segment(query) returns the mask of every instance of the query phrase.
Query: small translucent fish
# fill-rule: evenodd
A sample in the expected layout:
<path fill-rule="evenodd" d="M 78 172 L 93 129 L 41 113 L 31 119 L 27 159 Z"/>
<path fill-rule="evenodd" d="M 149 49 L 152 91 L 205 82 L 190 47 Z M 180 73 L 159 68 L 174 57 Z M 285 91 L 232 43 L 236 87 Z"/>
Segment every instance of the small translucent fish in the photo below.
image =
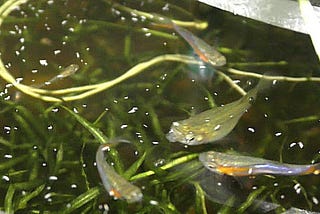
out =
<path fill-rule="evenodd" d="M 75 64 L 72 64 L 68 66 L 69 67 L 64 68 L 62 72 L 61 72 L 57 75 L 44 83 L 37 85 L 33 85 L 33 87 L 40 88 L 45 87 L 43 86 L 49 85 L 58 80 L 60 80 L 62 79 L 70 76 L 77 72 L 79 68 L 79 65 Z"/>
<path fill-rule="evenodd" d="M 256 97 L 258 91 L 261 90 L 269 85 L 270 81 L 266 80 L 260 80 L 259 84 L 251 90 L 244 96 L 238 100 L 220 107 L 215 107 L 211 109 L 190 117 L 190 118 L 180 121 L 172 123 L 170 130 L 166 136 L 170 142 L 180 142 L 189 145 L 197 145 L 216 141 L 224 137 L 232 131 L 245 111 L 250 108 L 252 102 Z"/>
<path fill-rule="evenodd" d="M 115 172 L 115 170 L 106 162 L 105 153 L 107 151 L 110 149 L 111 144 L 102 144 L 98 149 L 96 153 L 96 162 L 99 174 L 105 189 L 110 195 L 116 199 L 123 199 L 130 203 L 141 201 L 143 195 L 140 188 L 134 185 L 129 182 L 124 178 Z M 117 142 L 127 142 L 129 141 L 123 140 L 117 140 Z"/>
<path fill-rule="evenodd" d="M 178 33 L 186 40 L 193 49 L 197 55 L 198 55 L 201 60 L 214 66 L 224 66 L 226 63 L 226 59 L 224 55 L 223 55 L 219 52 L 213 47 L 209 45 L 203 40 L 196 36 L 192 33 L 189 31 L 173 23 L 173 27 L 176 31 Z"/>
<path fill-rule="evenodd" d="M 289 175 L 299 175 L 316 174 L 316 175 L 320 173 L 320 163 L 315 164 L 305 165 L 287 164 L 260 158 L 222 153 L 213 151 L 210 151 L 199 154 L 199 159 L 206 168 L 216 173 L 225 174 L 232 176 L 247 176 L 261 174 Z"/>
<path fill-rule="evenodd" d="M 78 71 L 79 67 L 79 65 L 75 64 L 71 64 L 62 70 L 59 74 L 47 81 L 43 83 L 39 84 L 32 84 L 31 86 L 35 88 L 42 88 L 55 82 L 58 80 L 68 77 L 72 75 Z M 22 97 L 22 93 L 19 91 L 17 91 L 14 95 L 14 99 L 15 101 L 19 101 L 21 98 Z"/>
<path fill-rule="evenodd" d="M 156 25 L 169 28 L 173 28 L 179 35 L 185 39 L 202 61 L 203 61 L 217 67 L 226 65 L 226 59 L 224 55 L 223 55 L 219 52 L 213 47 L 208 44 L 203 40 L 196 36 L 191 32 L 184 28 L 177 25 L 173 22 L 172 22 L 170 18 L 153 13 L 154 19 L 155 19 L 161 24 Z"/>

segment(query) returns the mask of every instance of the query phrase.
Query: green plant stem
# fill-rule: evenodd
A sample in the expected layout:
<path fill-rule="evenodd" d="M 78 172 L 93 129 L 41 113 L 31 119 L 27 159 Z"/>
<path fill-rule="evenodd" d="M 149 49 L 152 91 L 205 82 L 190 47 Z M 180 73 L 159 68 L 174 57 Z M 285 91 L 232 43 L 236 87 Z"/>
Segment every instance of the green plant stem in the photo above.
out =
<path fill-rule="evenodd" d="M 198 154 L 190 154 L 185 156 L 184 156 L 173 160 L 167 164 L 160 167 L 161 170 L 165 170 L 169 169 L 173 167 L 181 164 L 192 160 L 198 157 Z M 155 171 L 151 170 L 144 172 L 131 177 L 130 181 L 132 181 L 147 177 L 148 177 L 155 174 Z"/>

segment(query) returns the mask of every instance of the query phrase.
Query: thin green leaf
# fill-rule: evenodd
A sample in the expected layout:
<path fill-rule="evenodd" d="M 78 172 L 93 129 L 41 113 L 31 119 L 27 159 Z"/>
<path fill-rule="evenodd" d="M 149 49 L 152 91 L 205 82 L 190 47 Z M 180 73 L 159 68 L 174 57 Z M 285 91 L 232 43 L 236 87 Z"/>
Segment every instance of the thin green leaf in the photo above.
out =
<path fill-rule="evenodd" d="M 23 162 L 23 161 L 28 159 L 31 156 L 28 154 L 26 155 L 22 155 L 22 156 L 11 159 L 2 163 L 0 163 L 0 170 L 2 170 L 10 168 L 13 166 L 18 164 L 19 163 Z"/>
<path fill-rule="evenodd" d="M 15 187 L 11 184 L 10 184 L 7 191 L 4 202 L 4 205 L 5 213 L 9 214 L 13 214 L 14 213 L 13 204 L 13 198 L 15 191 Z"/>
<path fill-rule="evenodd" d="M 79 115 L 75 113 L 66 107 L 64 106 L 62 106 L 65 110 L 71 114 L 75 119 L 91 133 L 99 142 L 99 143 L 103 144 L 108 143 L 108 139 L 100 130 L 96 128 L 89 122 Z"/>
<path fill-rule="evenodd" d="M 124 176 L 127 180 L 128 179 L 135 174 L 144 161 L 146 156 L 146 153 L 143 153 L 143 155 L 129 167 L 123 175 L 123 178 Z"/>
<path fill-rule="evenodd" d="M 66 213 L 71 213 L 82 206 L 83 206 L 89 202 L 97 197 L 100 193 L 99 187 L 96 187 L 92 188 L 86 192 L 80 195 L 71 202 L 69 207 L 65 209 L 62 213 L 68 214 Z"/>
<path fill-rule="evenodd" d="M 36 197 L 41 193 L 45 186 L 44 184 L 39 186 L 38 186 L 35 190 L 27 194 L 20 199 L 17 204 L 15 210 L 24 209 L 27 207 L 28 202 L 32 199 Z"/>
<path fill-rule="evenodd" d="M 249 194 L 249 196 L 248 196 L 246 201 L 238 208 L 238 212 L 240 213 L 244 213 L 245 211 L 246 210 L 253 204 L 255 200 L 266 188 L 266 186 L 263 186 Z"/>
<path fill-rule="evenodd" d="M 199 183 L 196 182 L 192 184 L 195 186 L 196 190 L 196 199 L 195 203 L 196 207 L 195 206 L 196 213 L 208 214 L 207 213 L 207 211 L 205 201 L 205 193 L 199 184 Z"/>

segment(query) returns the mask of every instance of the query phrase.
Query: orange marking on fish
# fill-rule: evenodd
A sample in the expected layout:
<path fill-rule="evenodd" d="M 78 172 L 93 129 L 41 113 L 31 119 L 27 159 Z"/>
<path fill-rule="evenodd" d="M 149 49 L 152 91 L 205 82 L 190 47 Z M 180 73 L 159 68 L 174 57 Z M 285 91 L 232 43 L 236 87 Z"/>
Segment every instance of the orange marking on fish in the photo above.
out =
<path fill-rule="evenodd" d="M 217 166 L 217 171 L 219 171 L 221 173 L 229 175 L 244 176 L 250 175 L 249 170 L 250 172 L 250 168 L 246 167 L 231 167 L 219 166 L 218 168 Z"/>
<path fill-rule="evenodd" d="M 122 194 L 117 190 L 114 188 L 113 188 L 109 191 L 109 195 L 115 197 L 113 198 L 118 199 L 122 198 Z"/>
<path fill-rule="evenodd" d="M 207 63 L 209 62 L 208 58 L 204 55 L 204 53 L 197 49 L 195 49 L 195 51 L 201 60 Z"/>

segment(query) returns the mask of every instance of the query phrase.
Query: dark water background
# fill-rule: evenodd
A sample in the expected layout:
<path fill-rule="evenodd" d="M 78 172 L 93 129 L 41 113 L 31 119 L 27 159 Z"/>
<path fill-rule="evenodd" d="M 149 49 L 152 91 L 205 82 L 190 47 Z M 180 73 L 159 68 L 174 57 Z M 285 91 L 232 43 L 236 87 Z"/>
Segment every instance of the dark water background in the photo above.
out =
<path fill-rule="evenodd" d="M 156 175 L 137 182 L 139 186 L 144 186 L 144 202 L 128 206 L 124 201 L 114 201 L 103 189 L 94 163 L 96 150 L 99 144 L 77 121 L 59 106 L 19 94 L 12 86 L 6 91 L 6 82 L 1 80 L 2 95 L 0 113 L 1 136 L 0 141 L 0 210 L 34 213 L 65 209 L 83 194 L 95 188 L 100 190 L 99 194 L 79 208 L 76 212 L 93 213 L 103 211 L 103 204 L 108 204 L 112 213 L 138 212 L 143 213 L 200 213 L 201 209 L 196 204 L 198 195 L 188 177 L 198 173 L 199 177 L 191 177 L 196 182 L 202 181 L 203 189 L 212 184 L 205 179 L 212 175 L 204 173 L 197 161 L 167 171 L 159 170 L 156 166 L 164 164 L 177 157 L 191 153 L 211 150 L 220 151 L 233 151 L 252 156 L 289 163 L 304 164 L 320 161 L 319 149 L 320 123 L 320 90 L 319 83 L 312 82 L 298 83 L 280 82 L 260 94 L 252 107 L 242 118 L 234 130 L 220 143 L 186 148 L 183 144 L 167 142 L 165 136 L 172 122 L 183 119 L 210 108 L 208 93 L 218 105 L 240 98 L 239 94 L 216 75 L 204 82 L 192 80 L 190 73 L 197 73 L 197 67 L 175 62 L 164 62 L 147 69 L 142 73 L 106 91 L 85 99 L 63 104 L 93 123 L 98 118 L 95 124 L 108 138 L 121 137 L 132 140 L 139 154 L 146 152 L 146 160 L 139 172 L 155 170 Z M 170 53 L 192 54 L 190 47 L 179 37 L 172 36 L 172 31 L 152 26 L 147 22 L 123 12 L 119 15 L 105 1 L 30 1 L 6 18 L 1 30 L 0 41 L 1 58 L 14 76 L 23 78 L 23 84 L 41 83 L 58 74 L 59 66 L 65 67 L 73 63 L 80 65 L 80 71 L 71 77 L 53 84 L 49 88 L 62 88 L 96 83 L 113 79 L 138 63 L 159 55 Z M 197 19 L 209 22 L 209 27 L 203 31 L 191 30 L 198 36 L 212 45 L 218 46 L 228 59 L 229 66 L 258 73 L 272 72 L 272 74 L 291 76 L 319 76 L 319 64 L 308 36 L 274 27 L 227 13 L 193 1 L 123 1 L 126 6 L 144 11 L 159 13 L 172 18 L 191 21 Z M 243 198 L 239 206 L 249 200 L 248 194 L 260 190 L 259 198 L 289 208 L 293 206 L 307 210 L 320 211 L 319 175 L 285 177 L 275 176 L 258 176 L 254 178 L 233 179 L 226 176 L 219 177 L 226 188 L 220 193 L 207 192 L 212 198 L 206 200 L 208 213 L 221 211 L 232 213 L 236 208 L 230 208 L 216 198 L 215 194 L 228 197 L 234 195 L 238 198 Z M 127 167 L 133 162 L 135 149 L 120 146 L 121 159 Z M 241 80 L 240 84 L 246 90 L 250 89 L 247 83 L 248 79 L 255 84 L 257 80 L 230 74 L 231 78 Z M 285 65 L 258 66 L 251 63 L 264 61 L 270 62 L 287 61 Z M 144 27 L 167 33 L 166 36 L 146 33 L 140 30 Z M 134 107 L 138 110 L 134 113 L 127 113 Z M 157 201 L 158 205 L 151 205 L 150 200 Z M 47 65 L 41 65 L 40 60 L 46 60 Z M 304 118 L 298 122 L 290 121 L 297 118 Z M 248 63 L 244 66 L 236 63 Z M 28 201 L 26 195 L 31 197 Z"/>

